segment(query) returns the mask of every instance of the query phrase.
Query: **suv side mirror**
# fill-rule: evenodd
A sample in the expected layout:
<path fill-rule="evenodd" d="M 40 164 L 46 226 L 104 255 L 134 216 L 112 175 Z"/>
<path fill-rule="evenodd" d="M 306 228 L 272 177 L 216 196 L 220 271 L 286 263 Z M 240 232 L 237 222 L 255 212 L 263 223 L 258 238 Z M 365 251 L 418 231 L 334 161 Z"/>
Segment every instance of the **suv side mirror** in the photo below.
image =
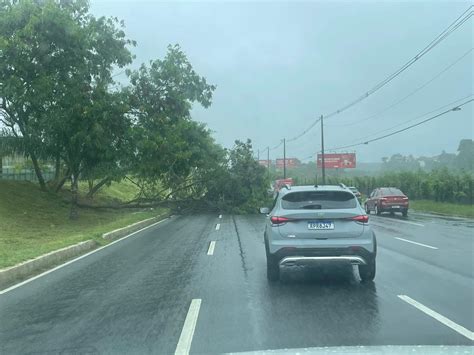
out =
<path fill-rule="evenodd" d="M 267 207 L 262 207 L 259 209 L 261 214 L 268 214 L 270 213 L 270 209 Z"/>

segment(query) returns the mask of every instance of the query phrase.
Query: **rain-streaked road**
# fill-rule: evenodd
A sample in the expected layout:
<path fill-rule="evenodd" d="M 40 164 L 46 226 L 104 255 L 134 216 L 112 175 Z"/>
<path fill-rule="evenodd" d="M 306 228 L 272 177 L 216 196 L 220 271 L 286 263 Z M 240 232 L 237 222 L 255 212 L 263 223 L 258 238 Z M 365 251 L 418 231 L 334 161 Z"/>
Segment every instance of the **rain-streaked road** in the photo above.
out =
<path fill-rule="evenodd" d="M 263 238 L 264 216 L 220 216 L 213 214 L 176 216 L 62 268 L 0 295 L 0 353 L 149 353 L 170 354 L 175 352 L 214 353 L 307 348 L 328 346 L 385 345 L 472 345 L 474 322 L 473 260 L 474 222 L 461 219 L 450 219 L 412 213 L 408 218 L 370 215 L 378 240 L 377 274 L 374 284 L 360 284 L 356 270 L 351 267 L 330 266 L 313 269 L 294 268 L 282 271 L 282 281 L 271 285 L 266 280 Z"/>

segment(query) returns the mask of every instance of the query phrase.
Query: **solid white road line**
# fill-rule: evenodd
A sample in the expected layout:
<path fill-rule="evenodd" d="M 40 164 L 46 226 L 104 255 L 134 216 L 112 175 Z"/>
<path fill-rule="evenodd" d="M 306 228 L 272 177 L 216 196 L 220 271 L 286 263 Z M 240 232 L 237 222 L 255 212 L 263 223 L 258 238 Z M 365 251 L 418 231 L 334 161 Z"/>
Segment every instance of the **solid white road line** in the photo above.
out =
<path fill-rule="evenodd" d="M 219 215 L 219 219 L 223 218 L 222 217 L 222 215 Z"/>
<path fill-rule="evenodd" d="M 441 323 L 452 329 L 471 340 L 474 340 L 474 334 L 473 332 L 454 322 L 440 314 L 427 307 L 406 295 L 398 295 L 399 298 L 420 310 L 421 311 L 435 319 Z"/>
<path fill-rule="evenodd" d="M 396 239 L 406 242 L 421 246 L 432 249 L 439 250 L 437 249 L 439 248 L 428 245 L 416 242 L 402 238 L 398 237 L 393 237 Z"/>
<path fill-rule="evenodd" d="M 0 295 L 4 294 L 37 279 L 55 271 L 75 262 L 97 252 L 111 246 L 112 245 L 132 236 L 145 230 L 161 223 L 170 218 L 169 217 L 162 220 L 127 235 L 110 243 L 106 245 L 93 250 L 76 258 L 66 262 L 42 273 L 12 286 L 4 290 L 0 291 Z"/>
<path fill-rule="evenodd" d="M 211 241 L 209 245 L 209 246 L 208 250 L 207 255 L 213 255 L 215 247 L 216 241 Z"/>
<path fill-rule="evenodd" d="M 220 224 L 217 224 L 215 228 L 215 230 L 220 230 Z"/>
<path fill-rule="evenodd" d="M 184 355 L 189 354 L 198 317 L 202 299 L 193 299 L 191 302 L 181 333 L 175 352 L 175 354 Z"/>
<path fill-rule="evenodd" d="M 372 216 L 373 217 L 375 217 L 374 221 L 391 221 L 395 222 L 408 224 L 417 226 L 421 227 L 425 227 L 425 225 L 420 223 L 416 223 L 414 222 L 401 220 L 393 218 L 388 218 Z"/>

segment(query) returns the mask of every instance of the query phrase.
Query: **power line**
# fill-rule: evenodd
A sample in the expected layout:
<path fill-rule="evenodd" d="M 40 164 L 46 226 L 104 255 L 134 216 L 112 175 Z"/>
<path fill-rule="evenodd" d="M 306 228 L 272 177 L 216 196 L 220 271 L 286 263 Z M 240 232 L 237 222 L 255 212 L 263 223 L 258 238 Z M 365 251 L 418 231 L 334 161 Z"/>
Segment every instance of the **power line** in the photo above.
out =
<path fill-rule="evenodd" d="M 354 106 L 382 88 L 406 70 L 424 56 L 461 26 L 470 18 L 474 15 L 472 9 L 474 5 L 471 5 L 454 21 L 444 30 L 419 52 L 415 56 L 386 78 L 377 84 L 369 90 L 353 101 L 328 114 L 322 116 L 326 119 L 339 114 Z M 288 140 L 290 142 L 297 140 L 310 131 L 320 120 L 319 118 L 300 134 Z M 279 145 L 273 149 L 275 149 L 281 145 Z"/>
<path fill-rule="evenodd" d="M 365 141 L 349 145 L 338 147 L 328 149 L 331 150 L 338 150 L 350 148 L 361 145 L 366 145 L 372 142 L 374 142 L 394 135 L 405 131 L 425 123 L 435 119 L 448 113 L 452 111 L 458 111 L 463 106 L 473 101 L 474 99 L 471 99 L 459 105 L 453 107 L 447 110 L 429 118 L 409 126 L 391 133 L 381 136 Z"/>
<path fill-rule="evenodd" d="M 424 88 L 458 63 L 468 55 L 474 50 L 474 48 L 470 48 L 470 49 L 457 59 L 438 73 L 432 78 L 416 89 L 411 92 L 407 95 L 400 99 L 396 101 L 390 105 L 374 114 L 359 120 L 353 122 L 338 124 L 330 124 L 331 127 L 340 127 L 345 126 L 343 127 L 352 126 L 370 120 L 379 116 L 380 114 L 385 112 L 398 105 Z"/>
<path fill-rule="evenodd" d="M 272 151 L 278 148 L 283 144 L 283 140 L 281 140 L 280 143 L 275 146 L 270 148 L 270 151 Z"/>
<path fill-rule="evenodd" d="M 424 56 L 452 33 L 469 19 L 473 14 L 472 10 L 467 16 L 463 16 L 474 6 L 472 5 L 464 12 L 439 35 L 434 39 L 424 48 L 419 52 L 411 59 L 407 62 L 401 67 L 393 73 L 355 100 L 337 110 L 323 116 L 326 118 L 328 118 L 343 112 L 360 102 L 364 100 L 369 96 L 379 90 L 390 82 L 407 69 L 417 61 Z"/>
<path fill-rule="evenodd" d="M 319 123 L 321 119 L 319 117 L 317 120 L 313 122 L 310 126 L 301 133 L 298 135 L 294 137 L 287 140 L 287 142 L 291 142 L 295 141 L 303 136 L 307 133 L 315 126 Z"/>
<path fill-rule="evenodd" d="M 373 136 L 390 130 L 396 128 L 413 121 L 431 114 L 439 111 L 447 107 L 448 107 L 473 96 L 473 94 L 468 95 L 444 105 L 433 110 L 417 116 L 413 118 L 390 127 L 358 138 L 357 140 L 359 140 L 372 137 Z"/>

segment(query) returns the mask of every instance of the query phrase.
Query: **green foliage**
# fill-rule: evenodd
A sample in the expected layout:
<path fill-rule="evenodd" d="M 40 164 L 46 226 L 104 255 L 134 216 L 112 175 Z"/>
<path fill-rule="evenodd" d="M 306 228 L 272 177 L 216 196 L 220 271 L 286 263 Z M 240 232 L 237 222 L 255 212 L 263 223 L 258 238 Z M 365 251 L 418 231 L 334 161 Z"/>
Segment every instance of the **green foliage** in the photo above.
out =
<path fill-rule="evenodd" d="M 191 106 L 196 103 L 206 108 L 210 106 L 215 86 L 208 84 L 205 78 L 197 74 L 179 45 L 169 46 L 165 58 L 154 60 L 134 71 L 126 70 L 131 84 L 120 89 L 115 89 L 111 70 L 129 65 L 133 58 L 129 48 L 136 43 L 126 38 L 123 23 L 114 18 L 94 17 L 89 12 L 88 1 L 84 0 L 21 0 L 0 0 L 0 114 L 2 134 L 5 138 L 0 141 L 0 152 L 22 152 L 30 158 L 41 186 L 46 191 L 47 186 L 42 176 L 41 160 L 53 162 L 57 172 L 62 171 L 64 175 L 56 174 L 56 190 L 70 177 L 72 207 L 77 205 L 79 179 L 86 180 L 89 199 L 103 187 L 110 187 L 126 178 L 138 188 L 137 200 L 173 199 L 177 200 L 206 198 L 215 205 L 241 212 L 255 211 L 267 196 L 266 171 L 253 159 L 251 143 L 236 142 L 235 148 L 227 152 L 216 144 L 206 126 L 191 119 Z M 76 208 L 71 208 L 71 218 L 76 216 Z"/>
<path fill-rule="evenodd" d="M 460 141 L 458 149 L 458 154 L 456 158 L 456 167 L 459 169 L 464 169 L 468 171 L 474 171 L 474 141 L 471 139 L 464 139 Z"/>
<path fill-rule="evenodd" d="M 88 175 L 92 170 L 117 156 L 127 129 L 126 107 L 122 95 L 109 92 L 109 85 L 113 83 L 111 72 L 114 66 L 121 67 L 130 63 L 133 57 L 127 47 L 135 43 L 127 39 L 117 19 L 107 18 L 96 18 L 88 13 L 88 2 L 80 0 L 72 1 L 34 0 L 14 1 L 0 2 L 0 90 L 2 122 L 7 135 L 21 138 L 27 155 L 31 158 L 40 186 L 46 188 L 39 159 L 53 158 L 64 162 L 71 177 L 72 201 L 71 218 L 76 217 L 77 185 L 80 174 Z"/>
<path fill-rule="evenodd" d="M 209 107 L 215 87 L 198 75 L 178 45 L 169 46 L 166 58 L 152 61 L 135 71 L 127 71 L 131 85 L 115 92 L 111 88 L 114 83 L 111 74 L 113 68 L 127 66 L 133 59 L 128 48 L 135 43 L 127 39 L 123 30 L 123 23 L 114 18 L 96 18 L 90 14 L 87 1 L 26 0 L 22 1 L 0 1 L 0 107 L 4 136 L 0 148 L 3 152 L 20 151 L 30 157 L 42 188 L 47 187 L 42 178 L 40 158 L 54 160 L 67 176 L 71 176 L 71 187 L 74 207 L 76 201 L 79 178 L 89 180 L 89 192 L 91 196 L 101 188 L 130 175 L 152 198 L 203 193 L 202 186 L 198 187 L 200 176 L 223 160 L 224 152 L 213 140 L 210 132 L 204 125 L 191 120 L 190 112 L 193 102 Z"/>
<path fill-rule="evenodd" d="M 215 172 L 212 177 L 208 182 L 208 187 L 206 197 L 209 201 L 213 201 L 221 210 L 239 213 L 256 213 L 258 208 L 267 204 L 268 197 L 267 190 L 269 183 L 267 179 L 267 173 L 265 168 L 259 165 L 254 158 L 251 141 L 243 142 L 237 140 L 234 147 L 228 152 L 226 164 L 220 167 L 220 170 Z"/>
<path fill-rule="evenodd" d="M 161 187 L 171 190 L 179 189 L 178 196 L 188 189 L 182 187 L 192 182 L 196 183 L 201 170 L 210 168 L 210 164 L 219 160 L 222 154 L 219 150 L 205 125 L 191 120 L 190 111 L 193 103 L 196 102 L 207 108 L 211 103 L 214 86 L 207 84 L 205 79 L 197 74 L 178 45 L 168 47 L 168 52 L 164 59 L 150 62 L 149 66 L 143 65 L 138 70 L 129 72 L 131 86 L 127 88 L 131 109 L 132 122 L 131 131 L 134 147 L 132 156 L 129 155 L 123 165 L 128 167 L 130 173 L 139 180 L 142 186 L 147 186 L 149 195 L 156 195 L 155 187 L 158 181 Z"/>
<path fill-rule="evenodd" d="M 445 168 L 426 172 L 421 170 L 414 172 L 404 172 L 385 174 L 380 176 L 374 177 L 336 178 L 330 176 L 327 183 L 337 183 L 341 182 L 349 186 L 357 186 L 361 192 L 368 195 L 374 188 L 381 187 L 396 187 L 401 189 L 409 198 L 414 200 L 419 199 L 431 200 L 439 202 L 445 202 L 473 204 L 474 175 L 470 172 L 463 171 L 459 172 L 453 172 Z"/>

